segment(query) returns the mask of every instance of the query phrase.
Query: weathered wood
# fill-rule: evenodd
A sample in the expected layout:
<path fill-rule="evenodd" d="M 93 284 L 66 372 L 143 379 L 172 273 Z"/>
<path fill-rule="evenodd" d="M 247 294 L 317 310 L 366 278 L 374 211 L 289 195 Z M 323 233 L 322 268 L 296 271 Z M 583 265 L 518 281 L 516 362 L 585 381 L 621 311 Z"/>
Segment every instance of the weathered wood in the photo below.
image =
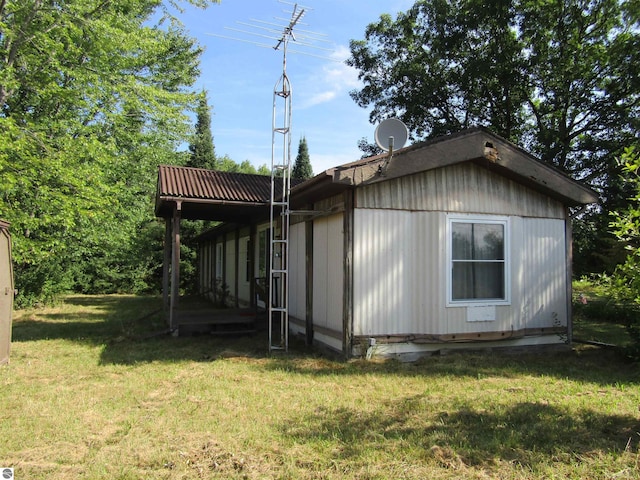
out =
<path fill-rule="evenodd" d="M 354 209 L 354 190 L 348 190 L 344 192 L 344 200 L 345 210 L 343 214 L 343 232 L 344 252 L 343 275 L 343 306 L 342 310 L 343 324 L 342 331 L 343 352 L 346 358 L 351 357 L 351 350 L 352 344 L 351 339 L 353 328 L 353 249 L 354 242 L 353 233 Z"/>
<path fill-rule="evenodd" d="M 573 253 L 572 230 L 572 226 L 569 208 L 565 208 L 565 238 L 566 260 L 566 287 L 567 331 L 567 343 L 571 345 L 573 338 L 573 327 L 572 312 L 573 314 L 572 302 L 573 288 L 572 290 L 573 267 Z"/>
<path fill-rule="evenodd" d="M 163 304 L 165 311 L 168 311 L 170 306 L 169 286 L 170 278 L 171 248 L 172 243 L 171 236 L 171 226 L 172 222 L 171 218 L 166 218 L 165 221 L 164 255 L 163 262 Z"/>
<path fill-rule="evenodd" d="M 465 333 L 443 334 L 404 334 L 382 335 L 361 335 L 353 338 L 353 343 L 357 344 L 372 338 L 376 339 L 376 343 L 384 344 L 387 343 L 408 343 L 427 344 L 467 342 L 483 342 L 504 340 L 525 338 L 530 336 L 549 335 L 567 335 L 567 330 L 563 327 L 551 327 L 545 328 L 522 329 L 509 331 L 475 332 Z"/>
<path fill-rule="evenodd" d="M 180 231 L 181 209 L 181 203 L 176 201 L 172 219 L 172 254 L 171 277 L 171 294 L 169 320 L 169 326 L 172 331 L 177 331 L 178 325 L 176 312 L 179 302 L 180 261 Z"/>
<path fill-rule="evenodd" d="M 239 307 L 239 289 L 240 267 L 240 258 L 239 251 L 240 235 L 240 231 L 237 227 L 235 231 L 234 246 L 234 251 L 235 262 L 234 269 L 235 267 L 234 290 L 234 307 L 237 308 Z"/>
<path fill-rule="evenodd" d="M 313 220 L 305 222 L 305 264 L 306 280 L 305 303 L 305 338 L 307 347 L 313 344 L 314 331 L 313 316 Z"/>

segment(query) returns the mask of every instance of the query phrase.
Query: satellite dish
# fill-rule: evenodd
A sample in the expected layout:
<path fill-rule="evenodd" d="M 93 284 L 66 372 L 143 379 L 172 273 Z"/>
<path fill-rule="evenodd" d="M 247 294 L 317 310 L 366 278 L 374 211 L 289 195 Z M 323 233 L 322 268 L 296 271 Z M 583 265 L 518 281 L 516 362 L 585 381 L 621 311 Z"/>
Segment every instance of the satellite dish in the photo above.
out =
<path fill-rule="evenodd" d="M 377 145 L 386 152 L 390 150 L 399 149 L 404 146 L 408 138 L 408 131 L 403 122 L 395 118 L 391 118 L 385 120 L 379 124 L 375 131 L 375 140 Z"/>

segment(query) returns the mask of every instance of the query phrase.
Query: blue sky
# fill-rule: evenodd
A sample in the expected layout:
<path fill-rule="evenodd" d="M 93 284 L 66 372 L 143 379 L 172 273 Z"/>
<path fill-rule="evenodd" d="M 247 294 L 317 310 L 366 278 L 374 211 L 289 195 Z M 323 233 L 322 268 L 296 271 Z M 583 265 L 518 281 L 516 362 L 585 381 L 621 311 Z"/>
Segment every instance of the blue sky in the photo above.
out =
<path fill-rule="evenodd" d="M 237 162 L 248 160 L 257 167 L 271 164 L 273 90 L 282 73 L 282 52 L 231 39 L 222 38 L 218 35 L 276 45 L 274 41 L 228 30 L 232 28 L 270 34 L 241 24 L 262 22 L 287 23 L 274 17 L 289 18 L 293 6 L 276 0 L 223 0 L 205 10 L 189 8 L 179 16 L 189 34 L 205 48 L 201 61 L 201 75 L 196 87 L 206 89 L 212 111 L 212 130 L 217 155 L 228 155 Z M 363 39 L 366 26 L 378 20 L 381 14 L 405 11 L 413 4 L 413 0 L 307 0 L 299 5 L 306 8 L 303 19 L 296 29 L 321 33 L 326 41 L 313 41 L 314 46 L 330 49 L 326 51 L 297 46 L 292 42 L 288 48 L 328 57 L 332 60 L 290 53 L 287 57 L 287 73 L 292 85 L 292 163 L 295 159 L 300 138 L 306 136 L 314 174 L 338 165 L 356 160 L 362 155 L 356 144 L 363 136 L 373 142 L 375 127 L 368 122 L 369 111 L 357 106 L 348 92 L 359 87 L 356 71 L 346 66 L 343 61 L 349 56 L 349 39 Z"/>

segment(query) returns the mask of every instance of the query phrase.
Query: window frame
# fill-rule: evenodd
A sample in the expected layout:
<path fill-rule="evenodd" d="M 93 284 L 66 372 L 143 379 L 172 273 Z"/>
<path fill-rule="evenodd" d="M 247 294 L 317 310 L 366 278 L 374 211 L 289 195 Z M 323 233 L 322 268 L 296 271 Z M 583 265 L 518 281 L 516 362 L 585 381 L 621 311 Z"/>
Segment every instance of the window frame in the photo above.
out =
<path fill-rule="evenodd" d="M 222 281 L 224 273 L 224 242 L 217 242 L 215 245 L 216 250 L 215 253 L 215 276 L 216 280 Z"/>
<path fill-rule="evenodd" d="M 510 218 L 505 216 L 479 215 L 447 214 L 446 239 L 446 288 L 447 292 L 446 307 L 455 307 L 490 306 L 507 305 L 511 305 L 511 247 Z M 504 251 L 504 298 L 500 299 L 476 299 L 454 300 L 453 295 L 453 224 L 457 223 L 503 225 L 504 239 L 503 245 Z"/>

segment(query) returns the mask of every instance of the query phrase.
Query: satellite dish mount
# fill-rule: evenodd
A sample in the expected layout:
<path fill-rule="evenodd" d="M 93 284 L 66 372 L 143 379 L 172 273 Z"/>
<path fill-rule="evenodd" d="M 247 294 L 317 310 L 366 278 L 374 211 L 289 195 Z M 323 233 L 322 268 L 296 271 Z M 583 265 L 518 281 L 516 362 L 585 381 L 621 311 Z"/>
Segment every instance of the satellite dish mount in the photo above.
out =
<path fill-rule="evenodd" d="M 395 145 L 399 149 L 404 146 L 408 138 L 408 130 L 403 122 L 396 118 L 391 118 L 385 120 L 379 124 L 375 131 L 374 137 L 377 145 L 384 151 L 388 153 L 386 161 L 379 168 L 379 174 L 384 175 L 393 157 L 393 152 Z"/>

